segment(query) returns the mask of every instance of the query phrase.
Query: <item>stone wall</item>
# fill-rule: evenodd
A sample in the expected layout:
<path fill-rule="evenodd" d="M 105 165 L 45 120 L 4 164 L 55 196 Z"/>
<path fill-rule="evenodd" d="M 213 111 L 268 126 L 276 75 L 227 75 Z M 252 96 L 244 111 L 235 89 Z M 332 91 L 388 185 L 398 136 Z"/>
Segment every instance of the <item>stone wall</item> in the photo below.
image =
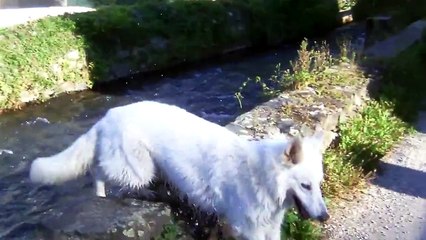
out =
<path fill-rule="evenodd" d="M 323 145 L 324 150 L 331 144 L 337 133 L 338 124 L 353 116 L 368 98 L 368 89 L 371 83 L 371 78 L 367 78 L 361 77 L 360 70 L 355 65 L 343 64 L 327 70 L 328 72 L 338 74 L 349 80 L 345 83 L 333 83 L 327 84 L 327 92 L 321 94 L 317 89 L 311 88 L 307 88 L 303 90 L 290 91 L 282 93 L 278 97 L 256 107 L 252 110 L 239 116 L 236 120 L 226 126 L 230 130 L 249 139 L 257 139 L 267 137 L 272 137 L 277 134 L 282 133 L 292 136 L 310 136 L 318 127 L 326 132 Z"/>

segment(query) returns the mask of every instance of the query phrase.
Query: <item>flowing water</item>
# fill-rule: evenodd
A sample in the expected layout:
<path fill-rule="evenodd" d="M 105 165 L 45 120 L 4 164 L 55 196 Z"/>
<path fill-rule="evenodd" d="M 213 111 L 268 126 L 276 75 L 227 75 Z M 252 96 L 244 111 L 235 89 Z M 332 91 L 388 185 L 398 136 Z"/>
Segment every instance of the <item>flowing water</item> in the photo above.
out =
<path fill-rule="evenodd" d="M 144 79 L 134 79 L 125 88 L 119 87 L 111 94 L 88 91 L 61 96 L 44 103 L 28 106 L 19 111 L 2 114 L 0 118 L 0 238 L 9 239 L 48 239 L 38 237 L 39 232 L 44 230 L 37 225 L 46 214 L 63 214 L 63 209 L 73 209 L 68 211 L 85 211 L 87 216 L 102 218 L 114 217 L 118 214 L 130 214 L 122 209 L 118 212 L 120 205 L 108 203 L 101 206 L 80 196 L 93 195 L 88 179 L 84 178 L 61 187 L 37 187 L 29 183 L 28 170 L 31 160 L 37 157 L 51 155 L 65 148 L 81 134 L 88 130 L 109 108 L 143 100 L 154 100 L 178 105 L 199 116 L 222 125 L 226 124 L 243 112 L 247 111 L 264 100 L 258 88 L 250 88 L 245 95 L 244 108 L 240 109 L 234 95 L 241 83 L 258 75 L 265 78 L 270 76 L 278 62 L 286 66 L 296 55 L 297 45 L 292 45 L 264 53 L 220 63 L 205 65 L 193 70 L 175 74 L 161 75 Z M 75 208 L 79 201 L 89 201 L 87 209 Z M 86 227 L 96 228 L 95 219 Z M 80 228 L 73 225 L 69 223 L 67 228 Z M 47 224 L 54 228 L 57 222 Z M 135 210 L 133 205 L 126 209 Z"/>

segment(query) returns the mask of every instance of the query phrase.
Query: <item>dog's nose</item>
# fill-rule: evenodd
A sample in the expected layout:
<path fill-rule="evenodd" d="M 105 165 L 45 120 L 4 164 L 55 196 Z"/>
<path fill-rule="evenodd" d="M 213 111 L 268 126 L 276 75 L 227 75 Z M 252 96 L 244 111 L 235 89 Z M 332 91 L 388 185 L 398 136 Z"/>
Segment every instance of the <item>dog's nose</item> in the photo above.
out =
<path fill-rule="evenodd" d="M 326 222 L 330 217 L 328 213 L 326 212 L 322 213 L 318 218 L 318 220 L 321 222 Z"/>

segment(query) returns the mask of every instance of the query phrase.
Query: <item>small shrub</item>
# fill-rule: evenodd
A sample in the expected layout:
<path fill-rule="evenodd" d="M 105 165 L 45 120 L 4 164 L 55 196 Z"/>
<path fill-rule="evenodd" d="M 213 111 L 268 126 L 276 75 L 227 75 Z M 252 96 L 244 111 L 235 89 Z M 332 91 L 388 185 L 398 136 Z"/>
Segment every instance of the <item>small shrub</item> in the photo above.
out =
<path fill-rule="evenodd" d="M 294 240 L 311 240 L 320 239 L 321 235 L 321 229 L 310 221 L 301 219 L 297 213 L 293 210 L 287 212 L 285 216 L 285 220 L 282 226 L 282 235 L 281 239 Z"/>
<path fill-rule="evenodd" d="M 338 40 L 338 44 L 340 52 L 339 60 L 342 62 L 353 64 L 355 64 L 357 61 L 357 56 L 356 52 L 353 47 L 351 40 L 347 38 L 343 38 Z"/>

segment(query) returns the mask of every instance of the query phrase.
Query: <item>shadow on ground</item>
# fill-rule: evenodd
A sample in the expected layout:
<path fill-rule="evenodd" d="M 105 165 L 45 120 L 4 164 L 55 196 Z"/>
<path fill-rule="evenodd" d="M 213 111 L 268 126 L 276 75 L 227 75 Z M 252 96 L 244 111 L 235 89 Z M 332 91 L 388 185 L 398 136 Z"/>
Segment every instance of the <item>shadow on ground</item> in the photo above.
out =
<path fill-rule="evenodd" d="M 426 172 L 418 170 L 396 165 L 391 163 L 381 162 L 380 165 L 380 170 L 379 177 L 374 179 L 372 183 L 376 185 L 396 192 L 426 199 L 426 187 L 425 182 L 426 176 Z"/>

